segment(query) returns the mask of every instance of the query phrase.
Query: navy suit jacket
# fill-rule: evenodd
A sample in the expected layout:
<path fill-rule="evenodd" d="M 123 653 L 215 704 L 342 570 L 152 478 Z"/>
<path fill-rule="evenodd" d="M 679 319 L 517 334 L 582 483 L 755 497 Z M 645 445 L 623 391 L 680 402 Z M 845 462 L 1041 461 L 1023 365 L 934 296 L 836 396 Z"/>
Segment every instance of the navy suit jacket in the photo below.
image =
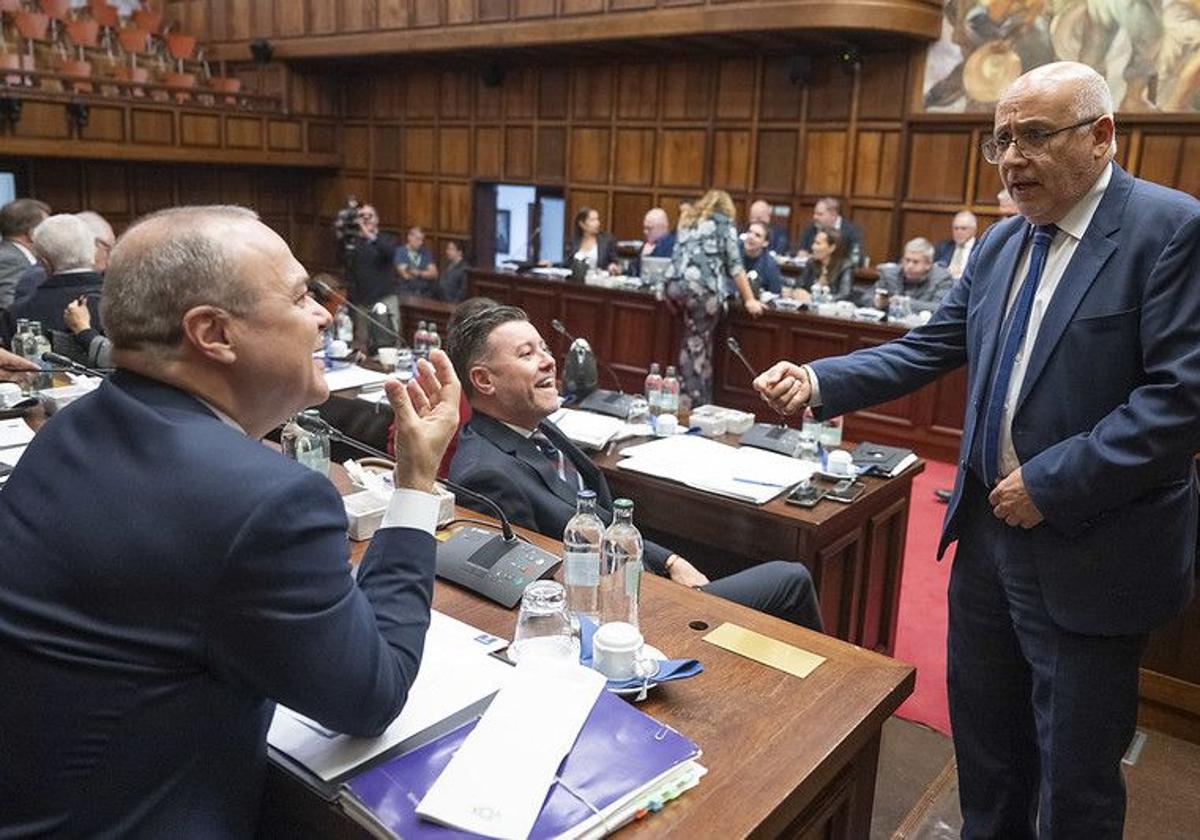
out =
<path fill-rule="evenodd" d="M 1165 622 L 1188 602 L 1193 586 L 1197 525 L 1197 483 L 1193 458 L 1200 445 L 1200 203 L 1188 196 L 1132 177 L 1114 165 L 1111 182 L 1046 311 L 1030 357 L 1012 421 L 1012 436 L 1026 487 L 1046 520 L 1031 531 L 1039 578 L 1048 609 L 1059 625 L 1076 632 L 1106 634 L 1143 633 Z M 888 344 L 813 363 L 820 387 L 823 414 L 835 415 L 894 399 L 965 363 L 968 367 L 968 392 L 959 474 L 946 517 L 939 555 L 957 535 L 964 476 L 981 417 L 1007 297 L 1030 226 L 1016 216 L 993 224 L 974 246 L 964 274 L 929 323 Z"/>
<path fill-rule="evenodd" d="M 668 232 L 654 242 L 654 247 L 649 254 L 642 255 L 639 249 L 639 255 L 631 261 L 628 271 L 631 276 L 640 276 L 641 264 L 641 257 L 644 256 L 662 258 L 671 258 L 673 254 L 675 242 L 675 236 L 674 232 Z"/>
<path fill-rule="evenodd" d="M 941 241 L 935 245 L 934 256 L 934 264 L 948 267 L 953 257 L 956 245 L 953 239 L 950 239 Z"/>
<path fill-rule="evenodd" d="M 53 274 L 47 278 L 36 287 L 31 295 L 25 296 L 22 289 L 18 289 L 18 301 L 14 302 L 12 313 L 14 318 L 27 318 L 41 322 L 44 333 L 52 330 L 67 331 L 63 314 L 68 304 L 82 296 L 86 296 L 93 326 L 97 327 L 101 324 L 99 304 L 104 275 L 94 271 Z"/>
<path fill-rule="evenodd" d="M 405 527 L 379 530 L 354 581 L 349 568 L 344 506 L 330 481 L 223 423 L 193 396 L 149 379 L 122 371 L 50 419 L 34 440 L 0 494 L 0 670 L 6 677 L 0 696 L 0 835 L 245 837 L 253 835 L 265 765 L 265 738 L 275 699 L 338 731 L 364 736 L 378 734 L 400 712 L 418 668 L 429 618 L 436 544 L 429 534 Z"/>
<path fill-rule="evenodd" d="M 511 522 L 555 539 L 561 539 L 567 523 L 576 511 L 577 491 L 559 479 L 551 463 L 532 442 L 502 423 L 482 413 L 476 411 L 461 431 L 457 448 L 450 466 L 449 479 L 486 496 L 499 505 Z M 580 474 L 586 487 L 597 494 L 597 514 L 607 523 L 611 522 L 612 496 L 603 474 L 596 465 L 551 422 L 543 421 L 538 428 L 569 458 Z M 673 552 L 645 539 L 643 559 L 647 568 L 656 574 L 666 574 L 666 560 Z M 491 516 L 490 510 L 463 499 L 463 504 Z"/>

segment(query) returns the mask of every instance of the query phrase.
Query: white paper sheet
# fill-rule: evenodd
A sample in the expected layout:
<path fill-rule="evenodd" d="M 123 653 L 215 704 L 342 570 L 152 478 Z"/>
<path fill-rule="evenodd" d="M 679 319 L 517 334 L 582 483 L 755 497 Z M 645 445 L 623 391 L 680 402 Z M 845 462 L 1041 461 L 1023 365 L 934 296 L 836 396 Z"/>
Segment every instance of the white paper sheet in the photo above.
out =
<path fill-rule="evenodd" d="M 601 449 L 623 430 L 625 423 L 620 419 L 591 412 L 561 408 L 548 418 L 566 437 L 578 445 L 594 449 Z"/>
<path fill-rule="evenodd" d="M 327 385 L 331 392 L 356 388 L 384 382 L 391 374 L 366 369 L 356 364 L 342 369 L 327 370 L 324 374 Z"/>
<path fill-rule="evenodd" d="M 530 834 L 560 764 L 575 741 L 606 681 L 602 674 L 576 664 L 528 658 L 519 663 L 512 680 L 502 689 L 416 809 L 419 815 L 448 826 L 506 840 L 521 840 Z"/>
<path fill-rule="evenodd" d="M 0 421 L 0 447 L 22 446 L 27 444 L 33 440 L 34 432 L 21 417 L 7 420 Z"/>
<path fill-rule="evenodd" d="M 268 743 L 300 763 L 324 781 L 329 781 L 497 691 L 512 674 L 514 668 L 486 654 L 506 646 L 508 642 L 433 610 L 420 669 L 402 712 L 383 734 L 374 738 L 357 738 L 334 732 L 287 707 L 277 706 L 268 735 Z"/>
<path fill-rule="evenodd" d="M 0 449 L 0 462 L 15 467 L 26 449 L 26 446 L 19 446 Z"/>
<path fill-rule="evenodd" d="M 628 447 L 619 454 L 627 456 L 617 464 L 620 468 L 678 482 L 699 490 L 758 504 L 764 504 L 812 475 L 813 464 L 751 447 L 735 447 L 705 438 L 688 435 L 668 438 Z"/>

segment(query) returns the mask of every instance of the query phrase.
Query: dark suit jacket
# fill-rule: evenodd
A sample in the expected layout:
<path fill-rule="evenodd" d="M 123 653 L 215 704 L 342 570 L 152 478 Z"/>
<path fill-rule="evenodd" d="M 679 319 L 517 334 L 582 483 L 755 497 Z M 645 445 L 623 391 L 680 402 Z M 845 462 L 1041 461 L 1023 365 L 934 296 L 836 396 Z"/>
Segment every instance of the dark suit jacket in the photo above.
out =
<path fill-rule="evenodd" d="M 642 255 L 639 250 L 639 255 L 631 261 L 628 271 L 631 276 L 640 276 L 640 261 L 642 256 L 661 258 L 671 258 L 673 254 L 675 242 L 675 236 L 674 232 L 668 232 L 655 241 L 654 247 L 650 254 Z"/>
<path fill-rule="evenodd" d="M 349 570 L 344 507 L 330 481 L 226 425 L 189 394 L 139 376 L 121 372 L 58 414 L 38 434 L 0 494 L 0 670 L 7 682 L 0 696 L 0 836 L 34 830 L 58 836 L 251 837 L 265 768 L 265 736 L 276 699 L 336 730 L 357 735 L 376 735 L 400 712 L 419 665 L 429 616 L 435 550 L 433 537 L 414 529 L 384 528 L 373 539 L 355 582 Z"/>
<path fill-rule="evenodd" d="M 879 278 L 875 288 L 881 287 L 887 289 L 891 295 L 907 295 L 911 300 L 913 312 L 936 310 L 948 294 L 954 283 L 954 279 L 946 267 L 936 264 L 932 265 L 930 271 L 920 283 L 909 283 L 904 279 L 902 266 L 893 263 L 878 266 Z M 862 301 L 863 305 L 873 306 L 873 289 L 870 294 L 871 300 Z"/>
<path fill-rule="evenodd" d="M 615 237 L 609 232 L 600 232 L 597 237 L 597 268 L 605 271 L 610 264 L 619 263 L 619 256 Z M 576 234 L 570 239 L 565 256 L 564 263 L 567 267 L 571 267 L 579 247 L 579 238 Z"/>
<path fill-rule="evenodd" d="M 1189 600 L 1193 586 L 1197 525 L 1197 485 L 1193 455 L 1200 449 L 1200 296 L 1200 203 L 1187 195 L 1133 178 L 1115 165 L 1110 184 L 1046 312 L 1030 357 L 1011 425 L 1025 485 L 1046 520 L 1031 532 L 1042 591 L 1053 619 L 1070 631 L 1100 634 L 1143 633 L 1168 620 Z M 1016 216 L 993 224 L 975 245 L 964 274 L 929 323 L 886 345 L 812 363 L 820 383 L 823 415 L 836 415 L 896 398 L 965 363 L 968 367 L 968 395 L 958 480 L 946 516 L 940 550 L 957 537 L 964 475 L 978 433 L 1006 301 L 1029 226 Z"/>
<path fill-rule="evenodd" d="M 839 231 L 845 246 L 845 253 L 848 255 L 852 253 L 855 245 L 859 246 L 860 252 L 864 247 L 862 230 L 857 224 L 842 216 L 841 225 Z M 811 251 L 812 243 L 816 233 L 816 223 L 810 223 L 801 234 L 801 240 L 798 250 Z"/>
<path fill-rule="evenodd" d="M 45 279 L 31 296 L 13 306 L 12 313 L 15 318 L 26 318 L 41 322 L 43 331 L 55 330 L 66 331 L 63 313 L 69 303 L 81 296 L 86 296 L 93 326 L 101 325 L 99 306 L 103 275 L 94 271 L 55 274 Z"/>
<path fill-rule="evenodd" d="M 952 238 L 938 242 L 935 246 L 933 263 L 943 266 L 948 267 L 955 250 L 955 243 Z"/>
<path fill-rule="evenodd" d="M 456 452 L 450 466 L 450 479 L 486 496 L 498 504 L 513 523 L 560 540 L 570 518 L 575 514 L 578 489 L 569 486 L 560 479 L 549 461 L 532 442 L 497 420 L 476 411 L 461 431 Z M 611 522 L 612 497 L 604 476 L 586 455 L 559 431 L 553 423 L 544 421 L 538 426 L 577 468 L 586 487 L 597 493 L 597 514 L 607 523 Z M 658 575 L 666 574 L 665 561 L 673 552 L 645 539 L 643 559 L 647 568 Z M 463 499 L 462 503 L 490 516 L 489 510 Z"/>
<path fill-rule="evenodd" d="M 33 267 L 23 252 L 11 240 L 0 240 L 0 309 L 7 308 L 12 305 L 17 284 L 23 274 Z"/>

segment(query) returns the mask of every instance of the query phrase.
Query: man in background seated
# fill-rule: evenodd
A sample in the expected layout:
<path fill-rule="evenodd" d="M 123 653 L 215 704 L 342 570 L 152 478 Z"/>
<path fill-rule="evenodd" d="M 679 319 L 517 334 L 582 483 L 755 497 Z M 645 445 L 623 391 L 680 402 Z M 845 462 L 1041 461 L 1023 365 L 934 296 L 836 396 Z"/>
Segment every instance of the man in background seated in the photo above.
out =
<path fill-rule="evenodd" d="M 743 266 L 756 296 L 765 290 L 777 295 L 782 294 L 783 282 L 779 266 L 767 247 L 768 229 L 762 222 L 755 221 L 750 223 L 740 241 Z"/>
<path fill-rule="evenodd" d="M 748 213 L 748 224 L 757 222 L 762 224 L 768 232 L 766 246 L 769 251 L 779 255 L 787 255 L 789 246 L 787 229 L 772 222 L 772 209 L 770 204 L 763 200 L 755 200 L 750 206 Z"/>
<path fill-rule="evenodd" d="M 401 278 L 400 289 L 401 294 L 413 295 L 432 298 L 436 296 L 434 284 L 438 277 L 438 268 L 429 251 L 424 245 L 425 236 L 421 227 L 412 227 L 407 231 L 405 247 L 396 249 L 395 258 L 396 273 Z"/>
<path fill-rule="evenodd" d="M 437 501 L 431 494 L 440 457 L 457 426 L 458 384 L 445 354 L 435 350 L 415 385 L 385 385 L 396 419 L 395 493 L 354 579 L 349 565 L 344 506 L 331 481 L 263 444 L 260 439 L 296 412 L 327 400 L 323 366 L 312 359 L 331 316 L 308 295 L 307 274 L 280 237 L 241 207 L 192 207 L 163 211 L 137 222 L 112 249 L 103 307 L 119 371 L 40 430 L 0 494 L 0 615 L 0 670 L 11 683 L 1 695 L 0 835 L 253 837 L 266 766 L 265 739 L 276 700 L 338 732 L 375 737 L 400 713 L 420 664 L 433 587 Z"/>
<path fill-rule="evenodd" d="M 436 298 L 444 302 L 458 303 L 464 298 L 467 288 L 467 267 L 462 243 L 454 239 L 447 239 L 444 246 L 444 262 L 437 281 Z"/>
<path fill-rule="evenodd" d="M 589 489 L 597 494 L 597 515 L 610 523 L 612 496 L 601 471 L 546 418 L 558 408 L 555 359 L 523 310 L 483 298 L 474 298 L 459 305 L 448 327 L 447 349 L 470 402 L 474 416 L 462 429 L 449 477 L 497 503 L 513 523 L 559 540 L 575 510 L 578 490 Z M 803 564 L 778 561 L 768 562 L 712 582 L 682 557 L 646 539 L 643 560 L 650 572 L 815 630 L 822 627 L 812 579 Z M 461 503 L 475 507 L 469 499 Z"/>
<path fill-rule="evenodd" d="M 4 237 L 0 244 L 0 309 L 9 309 L 14 303 L 18 284 L 24 275 L 31 275 L 25 284 L 30 294 L 45 277 L 44 271 L 39 264 L 32 245 L 32 231 L 50 215 L 50 207 L 43 202 L 23 197 L 7 203 L 0 210 L 0 233 Z"/>
<path fill-rule="evenodd" d="M 931 243 L 923 237 L 917 237 L 906 243 L 901 263 L 880 266 L 877 286 L 885 288 L 893 295 L 905 295 L 909 297 L 914 312 L 934 311 L 938 308 L 953 286 L 955 281 L 947 269 L 933 262 L 934 249 Z"/>
<path fill-rule="evenodd" d="M 821 226 L 832 228 L 838 231 L 844 244 L 844 252 L 858 263 L 861 258 L 863 245 L 863 237 L 861 229 L 851 221 L 840 215 L 840 200 L 832 196 L 825 196 L 816 202 L 813 213 L 813 221 L 804 230 L 801 235 L 800 247 L 797 253 L 797 257 L 807 257 L 811 254 L 813 240 Z"/>
<path fill-rule="evenodd" d="M 954 216 L 951 230 L 952 238 L 941 242 L 935 247 L 934 263 L 947 268 L 951 277 L 956 280 L 960 278 L 976 240 L 977 217 L 969 211 L 961 211 Z"/>
<path fill-rule="evenodd" d="M 59 214 L 47 218 L 33 232 L 34 250 L 48 268 L 49 275 L 28 299 L 14 304 L 12 314 L 14 318 L 27 318 L 41 323 L 43 331 L 48 334 L 52 331 L 68 332 L 64 311 L 70 302 L 79 301 L 90 309 L 90 323 L 100 325 L 99 299 L 104 277 L 95 269 L 95 238 L 89 226 L 74 214 Z M 91 336 L 73 343 L 68 347 L 56 346 L 56 350 L 82 362 L 87 360 Z"/>
<path fill-rule="evenodd" d="M 106 219 L 98 213 L 89 210 L 80 212 L 75 215 L 86 224 L 93 234 L 96 248 L 94 263 L 95 269 L 102 274 L 107 270 L 108 257 L 116 238 L 113 228 Z"/>
<path fill-rule="evenodd" d="M 675 243 L 675 235 L 670 229 L 669 217 L 663 208 L 656 207 L 651 209 L 644 215 L 643 226 L 643 244 L 637 259 L 633 260 L 629 268 L 630 276 L 640 276 L 640 261 L 642 257 L 668 258 L 672 256 Z"/>

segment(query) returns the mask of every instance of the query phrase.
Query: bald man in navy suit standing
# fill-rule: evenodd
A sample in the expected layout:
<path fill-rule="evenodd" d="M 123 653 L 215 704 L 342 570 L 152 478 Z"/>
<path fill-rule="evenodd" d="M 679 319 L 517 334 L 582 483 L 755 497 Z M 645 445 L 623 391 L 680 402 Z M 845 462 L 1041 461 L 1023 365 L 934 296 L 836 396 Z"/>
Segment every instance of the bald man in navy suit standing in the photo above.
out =
<path fill-rule="evenodd" d="M 840 414 L 904 395 L 966 363 L 968 395 L 958 476 L 945 521 L 940 550 L 958 540 L 949 593 L 948 678 L 965 838 L 1121 838 L 1126 805 L 1120 762 L 1135 730 L 1139 661 L 1148 633 L 1176 615 L 1192 597 L 1197 529 L 1197 482 L 1194 458 L 1200 444 L 1200 204 L 1190 196 L 1133 178 L 1113 162 L 1116 145 L 1112 103 L 1105 80 L 1086 65 L 1061 61 L 1034 69 L 1015 81 L 995 108 L 994 131 L 982 147 L 1021 213 L 991 226 L 971 253 L 965 272 L 929 324 L 883 346 L 802 366 L 782 361 L 755 380 L 765 399 L 790 414 L 809 404 L 821 415 Z"/>

